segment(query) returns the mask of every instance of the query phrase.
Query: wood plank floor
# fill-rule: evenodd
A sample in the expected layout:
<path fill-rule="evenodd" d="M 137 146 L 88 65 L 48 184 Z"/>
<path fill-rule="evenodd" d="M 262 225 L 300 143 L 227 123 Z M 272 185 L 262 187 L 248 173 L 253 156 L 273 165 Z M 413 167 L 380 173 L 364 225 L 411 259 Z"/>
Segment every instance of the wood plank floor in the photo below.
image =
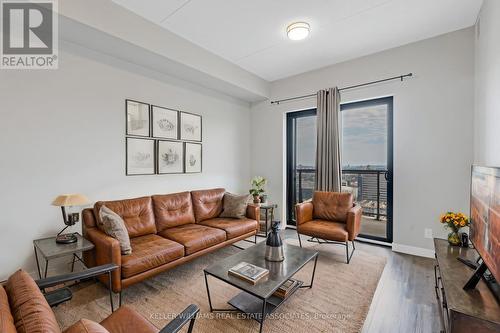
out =
<path fill-rule="evenodd" d="M 393 252 L 390 248 L 356 241 L 356 248 L 361 250 L 387 257 L 387 263 L 378 285 L 367 317 L 363 328 L 362 333 L 431 333 L 440 332 L 441 328 L 438 305 L 434 291 L 434 260 L 432 259 L 408 255 Z M 295 230 L 286 230 L 283 237 L 296 237 Z M 343 247 L 339 247 L 339 251 L 344 251 Z M 335 245 L 322 245 L 326 246 L 337 246 Z"/>

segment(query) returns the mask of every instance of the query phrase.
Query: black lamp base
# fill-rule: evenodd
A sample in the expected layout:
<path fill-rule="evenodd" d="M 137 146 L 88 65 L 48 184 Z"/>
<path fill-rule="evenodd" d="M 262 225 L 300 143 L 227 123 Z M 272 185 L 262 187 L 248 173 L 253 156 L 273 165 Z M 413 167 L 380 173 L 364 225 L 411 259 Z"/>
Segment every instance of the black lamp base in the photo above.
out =
<path fill-rule="evenodd" d="M 63 234 L 57 235 L 56 239 L 56 243 L 61 244 L 69 244 L 77 242 L 77 237 L 72 233 L 70 234 Z"/>

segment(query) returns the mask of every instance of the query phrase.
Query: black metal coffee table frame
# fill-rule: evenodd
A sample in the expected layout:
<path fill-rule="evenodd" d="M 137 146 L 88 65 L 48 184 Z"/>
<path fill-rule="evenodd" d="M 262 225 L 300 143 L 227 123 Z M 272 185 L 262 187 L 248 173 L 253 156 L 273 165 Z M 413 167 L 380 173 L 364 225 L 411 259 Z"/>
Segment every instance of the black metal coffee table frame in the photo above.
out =
<path fill-rule="evenodd" d="M 282 299 L 272 295 L 278 289 L 280 285 L 275 288 L 271 295 L 264 297 L 255 293 L 251 290 L 254 285 L 248 283 L 248 288 L 245 288 L 243 284 L 238 285 L 232 282 L 228 279 L 225 279 L 210 273 L 205 268 L 204 273 L 204 277 L 206 286 L 209 305 L 211 312 L 242 312 L 248 314 L 253 319 L 260 323 L 259 333 L 262 333 L 263 329 L 263 325 L 266 317 L 272 313 L 283 303 L 290 297 L 300 288 L 312 288 L 313 286 L 318 256 L 318 251 L 312 257 L 304 261 L 302 265 L 298 266 L 291 276 L 293 276 L 310 262 L 314 259 L 314 264 L 310 282 L 310 285 L 304 285 L 301 280 L 294 289 L 292 289 L 286 297 Z M 208 281 L 208 276 L 211 276 L 243 291 L 227 302 L 234 308 L 224 309 L 213 308 L 212 301 Z M 261 302 L 262 304 L 258 313 L 256 302 Z M 287 281 L 288 279 L 283 279 L 283 283 Z"/>

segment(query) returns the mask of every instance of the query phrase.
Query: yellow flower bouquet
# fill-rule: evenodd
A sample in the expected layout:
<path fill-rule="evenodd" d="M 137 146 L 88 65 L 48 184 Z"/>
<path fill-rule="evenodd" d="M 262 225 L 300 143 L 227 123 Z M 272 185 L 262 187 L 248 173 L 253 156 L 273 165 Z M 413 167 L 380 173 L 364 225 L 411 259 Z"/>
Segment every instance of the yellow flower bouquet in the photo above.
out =
<path fill-rule="evenodd" d="M 451 229 L 452 231 L 448 236 L 448 240 L 451 245 L 459 245 L 461 241 L 458 232 L 463 227 L 469 226 L 469 219 L 465 214 L 461 213 L 448 212 L 440 216 L 440 222 L 447 228 Z"/>

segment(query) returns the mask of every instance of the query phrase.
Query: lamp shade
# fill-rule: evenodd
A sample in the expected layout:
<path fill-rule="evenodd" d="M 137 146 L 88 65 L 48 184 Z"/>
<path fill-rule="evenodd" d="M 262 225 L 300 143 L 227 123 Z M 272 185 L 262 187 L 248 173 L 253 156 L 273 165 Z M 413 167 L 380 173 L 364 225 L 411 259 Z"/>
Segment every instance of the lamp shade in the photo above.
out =
<path fill-rule="evenodd" d="M 90 203 L 90 202 L 87 197 L 81 194 L 65 194 L 57 196 L 53 201 L 52 204 L 54 206 L 68 207 L 71 206 L 82 206 L 87 204 Z"/>

